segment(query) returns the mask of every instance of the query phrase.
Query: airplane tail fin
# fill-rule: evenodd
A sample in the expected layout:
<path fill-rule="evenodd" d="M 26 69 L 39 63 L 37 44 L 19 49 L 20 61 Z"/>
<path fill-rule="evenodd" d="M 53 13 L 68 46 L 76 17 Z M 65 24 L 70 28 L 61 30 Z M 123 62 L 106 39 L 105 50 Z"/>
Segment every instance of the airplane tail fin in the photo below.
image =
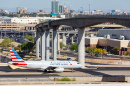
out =
<path fill-rule="evenodd" d="M 10 48 L 10 52 L 13 64 L 14 65 L 27 65 L 25 62 L 18 54 L 13 48 Z"/>

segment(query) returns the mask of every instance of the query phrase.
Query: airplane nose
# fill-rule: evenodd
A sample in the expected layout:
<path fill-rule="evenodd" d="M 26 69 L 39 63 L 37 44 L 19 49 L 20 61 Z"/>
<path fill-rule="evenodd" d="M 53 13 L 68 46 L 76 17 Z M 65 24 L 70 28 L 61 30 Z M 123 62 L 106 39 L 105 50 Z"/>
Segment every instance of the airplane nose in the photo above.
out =
<path fill-rule="evenodd" d="M 80 63 L 79 67 L 81 68 L 82 66 Z"/>

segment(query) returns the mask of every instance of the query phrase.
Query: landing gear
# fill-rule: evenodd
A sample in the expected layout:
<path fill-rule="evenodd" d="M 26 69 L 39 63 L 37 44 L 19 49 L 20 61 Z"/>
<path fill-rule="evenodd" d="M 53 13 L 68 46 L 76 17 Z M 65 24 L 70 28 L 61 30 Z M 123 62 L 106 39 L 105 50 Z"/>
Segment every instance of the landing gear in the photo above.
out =
<path fill-rule="evenodd" d="M 72 71 L 73 73 L 73 68 Z"/>
<path fill-rule="evenodd" d="M 50 68 L 49 70 L 45 69 L 44 72 L 48 73 L 52 73 L 51 72 Z"/>
<path fill-rule="evenodd" d="M 44 71 L 44 72 L 48 72 L 46 68 Z"/>
<path fill-rule="evenodd" d="M 48 69 L 48 73 L 51 73 L 50 69 Z"/>

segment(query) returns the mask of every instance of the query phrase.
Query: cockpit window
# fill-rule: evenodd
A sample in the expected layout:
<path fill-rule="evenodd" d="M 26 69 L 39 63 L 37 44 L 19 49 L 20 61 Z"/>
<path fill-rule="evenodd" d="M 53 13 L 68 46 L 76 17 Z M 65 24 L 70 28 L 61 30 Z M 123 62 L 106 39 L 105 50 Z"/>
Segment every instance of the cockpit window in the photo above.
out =
<path fill-rule="evenodd" d="M 79 64 L 78 62 L 77 64 Z"/>

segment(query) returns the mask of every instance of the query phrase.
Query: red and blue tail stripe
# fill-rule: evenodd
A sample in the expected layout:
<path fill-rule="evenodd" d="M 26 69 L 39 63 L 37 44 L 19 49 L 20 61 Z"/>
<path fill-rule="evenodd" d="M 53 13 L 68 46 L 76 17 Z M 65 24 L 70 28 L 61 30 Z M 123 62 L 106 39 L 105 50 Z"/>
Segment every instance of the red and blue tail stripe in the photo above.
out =
<path fill-rule="evenodd" d="M 10 52 L 13 64 L 14 65 L 27 65 L 25 62 L 18 54 L 13 48 L 10 48 Z"/>

